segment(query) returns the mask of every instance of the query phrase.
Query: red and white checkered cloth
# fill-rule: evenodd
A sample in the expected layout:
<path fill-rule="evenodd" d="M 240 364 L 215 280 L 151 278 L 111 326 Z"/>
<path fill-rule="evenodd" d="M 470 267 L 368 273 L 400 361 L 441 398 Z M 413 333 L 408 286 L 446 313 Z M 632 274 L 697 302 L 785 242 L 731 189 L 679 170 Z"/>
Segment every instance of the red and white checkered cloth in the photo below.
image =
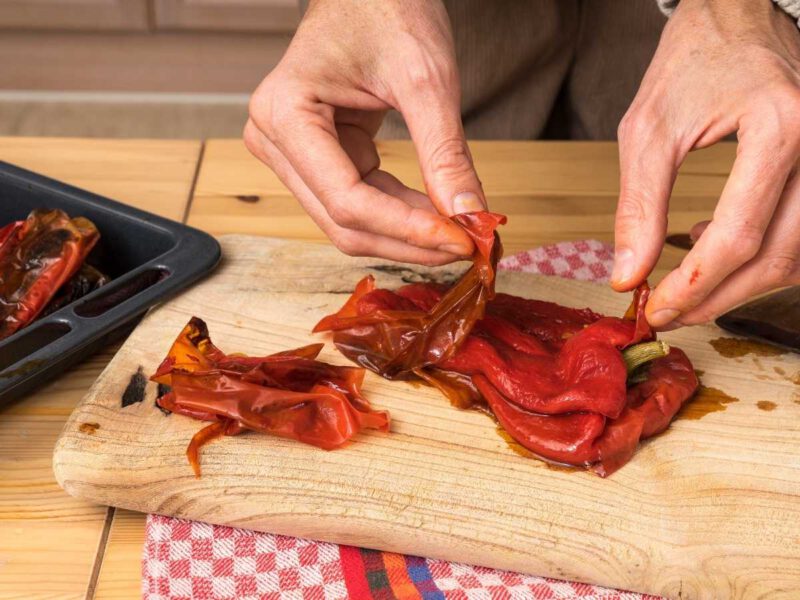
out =
<path fill-rule="evenodd" d="M 360 550 L 344 546 L 153 515 L 148 515 L 144 550 L 142 592 L 144 600 L 231 600 L 235 599 L 284 600 L 406 599 L 481 600 L 658 600 L 657 597 L 455 563 Z M 586 281 L 603 282 L 609 280 L 614 250 L 607 244 L 594 240 L 553 244 L 504 258 L 500 264 L 500 269 L 545 274 Z M 353 588 L 351 570 L 356 559 L 362 579 L 369 582 L 369 588 Z M 389 580 L 383 588 L 375 578 L 376 573 Z M 369 568 L 377 560 L 381 568 L 375 572 Z M 398 577 L 405 577 L 405 587 L 398 583 Z"/>

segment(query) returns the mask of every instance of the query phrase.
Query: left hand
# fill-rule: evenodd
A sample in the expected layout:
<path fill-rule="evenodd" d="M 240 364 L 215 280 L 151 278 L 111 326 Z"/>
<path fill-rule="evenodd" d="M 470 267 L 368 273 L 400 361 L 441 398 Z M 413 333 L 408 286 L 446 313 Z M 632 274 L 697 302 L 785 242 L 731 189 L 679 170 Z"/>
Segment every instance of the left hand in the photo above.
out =
<path fill-rule="evenodd" d="M 699 239 L 680 266 L 666 276 L 653 293 L 646 309 L 650 325 L 661 329 L 706 322 L 755 295 L 800 282 L 800 176 L 797 171 L 800 154 L 800 34 L 794 21 L 768 0 L 682 0 L 666 27 L 657 50 L 636 97 L 619 127 L 621 190 L 616 220 L 616 255 L 612 286 L 621 291 L 631 289 L 646 278 L 658 259 L 666 235 L 668 202 L 677 171 L 689 151 L 710 146 L 734 131 L 738 136 L 737 158 L 710 222 L 697 224 L 692 231 Z"/>

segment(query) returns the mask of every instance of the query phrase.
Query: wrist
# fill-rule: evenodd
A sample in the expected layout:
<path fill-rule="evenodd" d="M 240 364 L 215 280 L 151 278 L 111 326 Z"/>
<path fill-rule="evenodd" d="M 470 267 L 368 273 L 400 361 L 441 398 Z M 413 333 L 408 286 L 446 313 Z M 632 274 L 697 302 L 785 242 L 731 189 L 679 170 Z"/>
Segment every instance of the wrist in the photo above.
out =
<path fill-rule="evenodd" d="M 713 10 L 715 14 L 725 15 L 729 20 L 754 19 L 788 21 L 795 27 L 800 26 L 800 0 L 657 0 L 660 9 L 669 17 L 679 6 L 694 5 L 694 6 Z"/>

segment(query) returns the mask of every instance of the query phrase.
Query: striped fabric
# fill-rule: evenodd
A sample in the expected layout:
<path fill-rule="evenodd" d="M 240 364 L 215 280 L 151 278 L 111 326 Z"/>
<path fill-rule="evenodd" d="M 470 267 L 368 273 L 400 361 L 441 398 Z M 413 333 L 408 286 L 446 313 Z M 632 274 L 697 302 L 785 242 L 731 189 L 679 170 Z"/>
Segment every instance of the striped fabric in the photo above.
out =
<path fill-rule="evenodd" d="M 376 600 L 444 600 L 444 593 L 436 587 L 425 560 L 420 558 L 351 547 L 342 545 L 340 552 L 345 582 L 351 598 L 372 598 Z"/>

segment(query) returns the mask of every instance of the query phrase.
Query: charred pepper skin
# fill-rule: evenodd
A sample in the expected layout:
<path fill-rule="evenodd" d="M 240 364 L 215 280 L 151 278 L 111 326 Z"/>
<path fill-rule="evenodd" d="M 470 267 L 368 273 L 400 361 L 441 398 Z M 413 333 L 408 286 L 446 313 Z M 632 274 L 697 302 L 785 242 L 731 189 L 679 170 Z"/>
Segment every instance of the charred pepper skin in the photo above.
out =
<path fill-rule="evenodd" d="M 63 286 L 80 270 L 87 255 L 99 240 L 100 234 L 90 221 L 81 217 L 71 218 L 61 210 L 34 210 L 25 221 L 12 223 L 0 229 L 0 340 L 8 337 L 37 318 Z"/>
<path fill-rule="evenodd" d="M 168 387 L 169 391 L 157 399 L 158 406 L 169 411 L 212 423 L 198 432 L 192 439 L 187 449 L 187 456 L 196 476 L 200 476 L 199 448 L 214 439 L 251 430 L 293 439 L 328 450 L 340 447 L 363 429 L 389 430 L 389 416 L 387 412 L 373 410 L 361 392 L 365 371 L 356 367 L 331 365 L 316 359 L 324 344 L 315 344 L 262 357 L 226 355 L 211 342 L 206 323 L 194 316 L 179 335 L 151 380 Z"/>
<path fill-rule="evenodd" d="M 472 267 L 452 288 L 426 283 L 406 285 L 395 291 L 376 289 L 372 277 L 364 278 L 339 312 L 323 318 L 313 331 L 332 331 L 336 347 L 351 360 L 387 378 L 420 378 L 439 389 L 458 408 L 488 408 L 513 439 L 543 459 L 588 468 L 605 477 L 631 459 L 640 440 L 663 431 L 683 404 L 691 398 L 699 384 L 687 356 L 677 348 L 652 362 L 641 383 L 631 386 L 622 350 L 636 344 L 656 339 L 643 314 L 650 288 L 645 284 L 636 290 L 631 307 L 624 318 L 605 317 L 586 309 L 580 310 L 494 292 L 495 268 L 503 250 L 494 229 L 506 220 L 501 216 L 483 212 L 455 217 L 477 244 Z"/>

